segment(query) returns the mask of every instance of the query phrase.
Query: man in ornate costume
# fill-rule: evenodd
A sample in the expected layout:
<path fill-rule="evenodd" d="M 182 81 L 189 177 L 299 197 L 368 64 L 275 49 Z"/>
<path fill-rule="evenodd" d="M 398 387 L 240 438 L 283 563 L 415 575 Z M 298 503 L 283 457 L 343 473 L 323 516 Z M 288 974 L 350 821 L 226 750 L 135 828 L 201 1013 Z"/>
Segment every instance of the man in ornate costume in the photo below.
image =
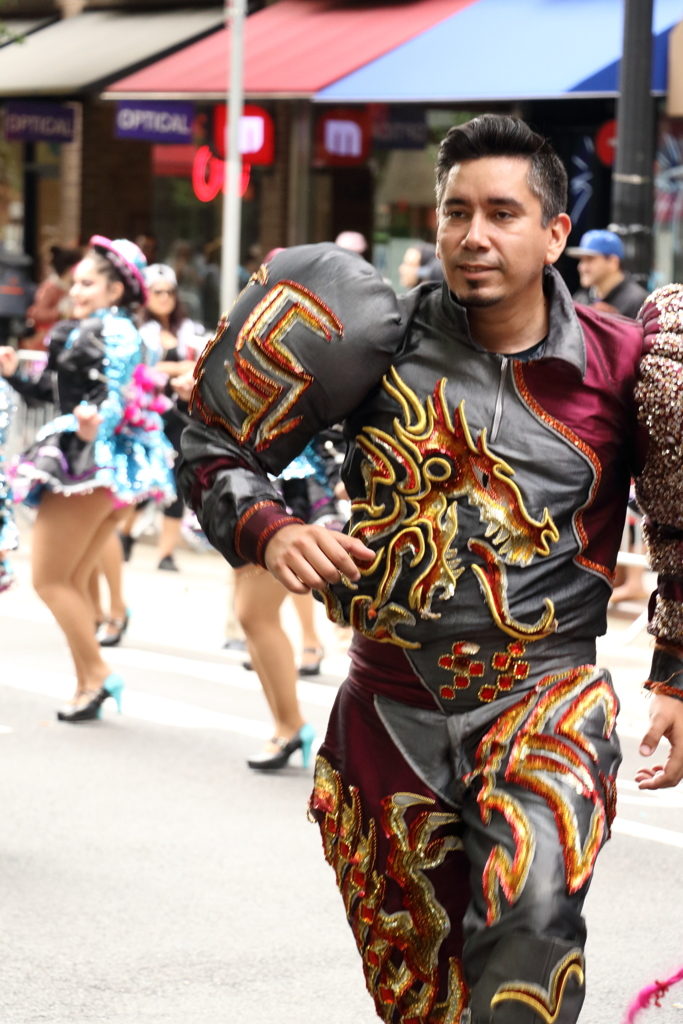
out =
<path fill-rule="evenodd" d="M 656 292 L 634 323 L 575 306 L 554 267 L 567 239 L 566 172 L 549 144 L 516 119 L 488 114 L 452 130 L 442 144 L 437 169 L 438 249 L 447 282 L 422 285 L 397 303 L 368 264 L 327 244 L 283 251 L 254 276 L 198 365 L 193 424 L 185 431 L 180 481 L 210 540 L 234 564 L 263 564 L 292 591 L 318 590 L 332 619 L 354 625 L 351 672 L 339 694 L 317 763 L 311 810 L 321 827 L 325 854 L 335 871 L 378 1014 L 387 1024 L 575 1023 L 583 1001 L 585 927 L 581 912 L 598 852 L 610 833 L 620 752 L 614 729 L 618 705 L 608 672 L 595 668 L 595 637 L 606 630 L 606 611 L 632 474 L 648 516 L 648 540 L 660 581 L 650 629 L 658 639 L 650 678 L 652 725 L 641 751 L 649 755 L 665 732 L 674 742 L 667 768 L 643 770 L 643 786 L 675 785 L 683 773 L 683 612 L 682 416 L 683 300 L 677 286 Z M 343 418 L 349 446 L 343 476 L 354 510 L 346 535 L 296 523 L 269 482 L 314 433 Z"/>

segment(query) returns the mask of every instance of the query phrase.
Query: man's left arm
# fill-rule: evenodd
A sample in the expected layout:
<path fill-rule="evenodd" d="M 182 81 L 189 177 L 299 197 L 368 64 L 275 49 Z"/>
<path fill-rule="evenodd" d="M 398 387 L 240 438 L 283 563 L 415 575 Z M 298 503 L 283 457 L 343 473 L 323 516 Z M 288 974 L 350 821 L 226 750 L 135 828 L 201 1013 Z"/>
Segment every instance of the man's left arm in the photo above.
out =
<path fill-rule="evenodd" d="M 651 670 L 644 687 L 653 695 L 650 705 L 650 725 L 640 745 L 641 756 L 652 756 L 663 736 L 672 744 L 666 763 L 640 769 L 635 778 L 643 790 L 676 786 L 683 778 L 683 288 L 675 284 L 656 290 L 645 303 L 640 315 L 645 328 L 646 354 L 641 361 L 639 382 L 635 391 L 639 418 L 646 428 L 649 436 L 647 457 L 642 471 L 636 480 L 636 492 L 639 504 L 645 514 L 644 531 L 652 569 L 658 574 L 658 586 L 651 599 L 649 631 L 656 639 Z"/>

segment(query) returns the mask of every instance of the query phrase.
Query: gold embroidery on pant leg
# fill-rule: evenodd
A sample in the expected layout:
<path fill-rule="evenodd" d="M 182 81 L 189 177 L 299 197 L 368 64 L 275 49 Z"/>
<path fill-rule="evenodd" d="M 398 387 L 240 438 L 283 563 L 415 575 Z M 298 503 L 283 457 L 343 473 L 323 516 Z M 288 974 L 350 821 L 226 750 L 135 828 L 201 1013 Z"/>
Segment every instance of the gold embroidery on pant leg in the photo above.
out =
<path fill-rule="evenodd" d="M 593 765 L 598 766 L 598 756 L 592 743 L 579 731 L 584 722 L 596 708 L 602 707 L 605 719 L 603 735 L 608 740 L 614 728 L 618 707 L 614 691 L 606 680 L 600 679 L 586 687 L 595 671 L 591 666 L 573 670 L 561 679 L 542 680 L 537 686 L 538 702 L 517 732 L 505 776 L 507 782 L 515 783 L 543 797 L 551 809 L 555 818 L 564 855 L 567 889 L 570 895 L 582 888 L 591 876 L 598 853 L 605 839 L 608 824 L 606 807 L 612 802 L 612 793 L 602 794 L 591 772 L 576 749 Z M 587 836 L 582 840 L 574 806 L 568 798 L 569 794 L 581 796 L 593 805 Z M 550 734 L 545 731 L 551 716 L 565 704 L 570 704 Z"/>
<path fill-rule="evenodd" d="M 374 820 L 369 821 L 367 834 L 363 833 L 360 801 L 357 788 L 349 787 L 350 803 L 345 800 L 342 779 L 320 755 L 316 763 L 316 776 L 311 808 L 322 813 L 321 828 L 326 859 L 333 866 L 358 947 L 362 955 L 367 985 L 381 1019 L 390 1024 L 457 1024 L 467 1001 L 467 991 L 459 961 L 450 957 L 447 1000 L 437 1003 L 440 984 L 439 951 L 450 930 L 450 921 L 424 872 L 442 864 L 449 851 L 461 848 L 461 841 L 453 834 L 434 839 L 436 829 L 457 823 L 457 815 L 428 810 L 435 805 L 432 799 L 414 794 L 400 793 L 384 799 L 382 823 L 391 845 L 385 872 L 402 890 L 404 910 L 389 914 L 382 908 L 387 882 L 376 870 L 376 834 Z M 408 825 L 405 815 L 410 808 L 425 806 Z"/>
<path fill-rule="evenodd" d="M 477 797 L 482 821 L 487 825 L 491 822 L 491 815 L 495 810 L 504 817 L 510 828 L 515 851 L 512 857 L 505 847 L 499 844 L 492 849 L 484 868 L 482 881 L 484 897 L 487 905 L 487 926 L 495 923 L 500 916 L 499 887 L 509 904 L 514 904 L 520 896 L 526 882 L 535 851 L 535 837 L 533 829 L 520 802 L 508 793 L 496 789 L 496 776 L 507 753 L 513 736 L 536 698 L 533 690 L 517 704 L 503 713 L 483 738 L 477 750 L 474 771 L 464 779 L 468 785 L 479 775 L 482 779 L 482 786 Z"/>
<path fill-rule="evenodd" d="M 565 989 L 570 977 L 575 977 L 580 987 L 583 987 L 585 979 L 583 954 L 578 950 L 574 950 L 563 958 L 554 970 L 547 990 L 539 985 L 519 981 L 504 984 L 498 990 L 491 1001 L 492 1008 L 501 1003 L 510 1000 L 522 1002 L 531 1007 L 539 1016 L 545 1024 L 554 1024 L 558 1019 Z"/>

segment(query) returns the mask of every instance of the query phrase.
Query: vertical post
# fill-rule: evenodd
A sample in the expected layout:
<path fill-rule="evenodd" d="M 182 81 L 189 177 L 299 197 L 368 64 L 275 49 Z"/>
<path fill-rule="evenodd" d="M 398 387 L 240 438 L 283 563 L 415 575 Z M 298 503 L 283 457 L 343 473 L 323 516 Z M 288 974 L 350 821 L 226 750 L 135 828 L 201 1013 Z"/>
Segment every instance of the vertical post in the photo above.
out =
<path fill-rule="evenodd" d="M 654 104 L 651 94 L 653 0 L 624 0 L 624 38 L 620 74 L 620 92 L 617 104 L 617 153 L 612 182 L 612 229 L 622 237 L 625 249 L 625 266 L 641 284 L 646 285 L 651 271 L 653 246 L 652 233 L 653 214 Z"/>
<path fill-rule="evenodd" d="M 82 171 L 83 145 L 83 105 L 78 102 L 67 104 L 74 109 L 74 133 L 73 142 L 61 144 L 60 197 L 60 245 L 75 246 L 79 244 L 81 223 Z"/>
<path fill-rule="evenodd" d="M 240 263 L 242 158 L 240 153 L 239 138 L 240 121 L 243 111 L 244 89 L 243 77 L 244 59 L 244 22 L 246 11 L 246 0 L 226 0 L 226 24 L 230 29 L 231 67 L 226 125 L 226 142 L 225 149 L 227 160 L 223 207 L 221 282 L 221 312 L 228 312 L 238 294 L 238 271 Z"/>
<path fill-rule="evenodd" d="M 292 119 L 290 129 L 289 152 L 287 237 L 287 246 L 306 244 L 309 240 L 310 174 L 311 152 L 311 123 L 312 115 L 311 104 L 307 99 L 291 103 Z"/>

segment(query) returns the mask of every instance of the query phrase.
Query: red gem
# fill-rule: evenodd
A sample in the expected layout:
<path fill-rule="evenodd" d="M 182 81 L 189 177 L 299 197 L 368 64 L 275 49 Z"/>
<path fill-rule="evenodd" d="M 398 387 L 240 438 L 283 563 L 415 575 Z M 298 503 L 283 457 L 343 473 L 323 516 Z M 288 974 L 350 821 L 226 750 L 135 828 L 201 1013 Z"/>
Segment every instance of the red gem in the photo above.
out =
<path fill-rule="evenodd" d="M 529 664 L 525 662 L 521 662 L 514 666 L 513 672 L 516 678 L 521 680 L 526 679 L 529 673 Z"/>
<path fill-rule="evenodd" d="M 509 653 L 516 657 L 522 656 L 525 652 L 525 644 L 521 642 L 514 642 L 507 646 Z"/>
<path fill-rule="evenodd" d="M 470 668 L 470 675 L 474 677 L 480 677 L 484 675 L 484 671 L 485 667 L 483 662 L 472 662 Z"/>
<path fill-rule="evenodd" d="M 469 676 L 462 675 L 454 676 L 454 683 L 457 688 L 463 689 L 468 687 L 470 682 Z"/>
<path fill-rule="evenodd" d="M 439 667 L 443 668 L 448 670 L 453 668 L 453 658 L 449 655 L 443 655 L 438 659 L 438 663 Z"/>
<path fill-rule="evenodd" d="M 498 687 L 502 690 L 508 690 L 512 688 L 514 680 L 512 675 L 501 675 L 498 679 Z"/>
<path fill-rule="evenodd" d="M 453 645 L 453 655 L 461 655 L 464 653 L 463 649 L 465 645 L 465 642 L 458 642 Z"/>
<path fill-rule="evenodd" d="M 379 992 L 380 998 L 384 1003 L 391 1004 L 395 1003 L 395 996 L 391 989 L 383 986 L 379 988 Z"/>
<path fill-rule="evenodd" d="M 345 859 L 348 859 L 350 849 L 347 843 L 343 842 L 340 842 L 339 846 L 341 854 Z"/>
<path fill-rule="evenodd" d="M 361 916 L 364 922 L 369 923 L 373 923 L 374 915 L 372 908 L 363 905 L 361 909 Z M 370 951 L 367 956 L 368 960 L 376 967 L 379 963 L 379 959 L 376 953 Z"/>
<path fill-rule="evenodd" d="M 374 951 L 370 950 L 366 955 L 366 959 L 369 964 L 374 967 L 378 967 L 380 962 L 378 955 Z M 366 915 L 365 907 L 363 911 L 363 916 L 364 920 L 368 921 L 372 921 L 372 916 L 368 917 Z"/>
<path fill-rule="evenodd" d="M 353 871 L 353 879 L 355 884 L 360 887 L 364 886 L 365 876 L 363 871 L 357 869 Z"/>
<path fill-rule="evenodd" d="M 333 818 L 328 818 L 326 822 L 326 827 L 327 831 L 333 835 L 337 833 L 337 827 L 336 823 Z"/>
<path fill-rule="evenodd" d="M 440 688 L 440 695 L 443 699 L 447 699 L 449 700 L 455 698 L 455 692 L 453 688 L 449 686 L 444 686 Z"/>
<path fill-rule="evenodd" d="M 507 669 L 510 662 L 510 658 L 508 654 L 499 652 L 494 654 L 492 660 L 492 668 L 499 670 L 503 670 Z"/>
<path fill-rule="evenodd" d="M 484 686 L 480 688 L 479 695 L 479 699 L 485 702 L 489 702 L 493 700 L 496 694 L 496 687 L 490 686 Z"/>

